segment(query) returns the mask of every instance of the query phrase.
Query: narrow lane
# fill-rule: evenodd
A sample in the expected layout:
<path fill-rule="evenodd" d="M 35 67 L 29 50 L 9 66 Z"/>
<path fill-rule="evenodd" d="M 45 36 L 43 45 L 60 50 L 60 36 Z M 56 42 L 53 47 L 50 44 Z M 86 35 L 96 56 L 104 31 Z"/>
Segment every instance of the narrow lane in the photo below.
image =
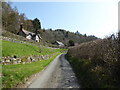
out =
<path fill-rule="evenodd" d="M 27 87 L 30 88 L 80 88 L 80 86 L 77 82 L 77 78 L 76 78 L 74 73 L 72 69 L 70 64 L 69 63 L 65 58 L 65 54 L 60 54 L 62 55 L 58 55 L 48 66 L 47 68 L 40 72 L 40 73 L 36 79 Z"/>

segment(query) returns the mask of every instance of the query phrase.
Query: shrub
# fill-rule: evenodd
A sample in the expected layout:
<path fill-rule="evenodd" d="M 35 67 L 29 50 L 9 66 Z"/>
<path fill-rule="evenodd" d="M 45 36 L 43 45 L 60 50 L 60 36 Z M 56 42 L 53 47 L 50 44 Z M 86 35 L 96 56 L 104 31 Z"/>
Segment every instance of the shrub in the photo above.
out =
<path fill-rule="evenodd" d="M 74 46 L 74 41 L 73 40 L 69 40 L 69 46 Z"/>
<path fill-rule="evenodd" d="M 77 68 L 81 68 L 84 72 L 85 71 L 83 75 L 89 71 L 87 77 L 90 78 L 95 78 L 93 79 L 91 80 L 95 81 L 94 80 L 94 79 L 98 82 L 95 84 L 98 84 L 98 87 L 120 87 L 120 82 L 119 84 L 120 78 L 120 46 L 120 30 L 117 36 L 113 35 L 105 39 L 100 39 L 93 41 L 85 43 L 83 43 L 78 46 L 73 47 L 69 48 L 67 55 L 68 56 L 72 57 L 67 59 L 73 63 L 71 63 L 73 67 L 77 72 L 75 72 L 80 74 L 77 74 L 80 79 L 80 80 L 84 80 L 80 82 L 83 83 L 86 78 L 86 77 L 83 77 L 79 76 L 82 72 Z M 86 66 L 85 62 L 86 63 L 88 63 L 88 66 Z M 88 85 L 90 82 L 92 83 L 92 81 L 87 80 L 89 81 Z M 87 68 L 87 70 L 86 71 L 83 69 Z M 94 73 L 91 75 L 89 75 L 90 73 Z M 86 87 L 84 84 L 83 85 L 83 87 Z M 82 68 L 80 67 L 84 66 L 84 68 Z M 97 77 L 99 79 L 97 80 L 96 80 Z M 84 64 L 82 61 L 84 60 Z M 88 67 L 89 65 L 89 68 L 86 67 Z M 93 85 L 94 83 L 93 81 Z M 82 62 L 82 65 L 81 63 Z M 78 67 L 77 66 L 78 64 Z"/>

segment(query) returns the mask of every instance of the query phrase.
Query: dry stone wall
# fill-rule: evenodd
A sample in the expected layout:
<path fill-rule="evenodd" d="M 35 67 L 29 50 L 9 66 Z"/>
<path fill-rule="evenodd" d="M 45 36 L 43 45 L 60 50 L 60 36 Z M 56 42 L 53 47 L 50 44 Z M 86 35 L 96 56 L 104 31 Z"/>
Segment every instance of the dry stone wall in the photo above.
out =
<path fill-rule="evenodd" d="M 22 64 L 34 62 L 42 60 L 45 60 L 53 56 L 55 54 L 50 54 L 52 55 L 34 55 L 30 56 L 18 57 L 14 56 L 10 57 L 11 56 L 2 57 L 0 60 L 0 64 L 4 65 L 17 64 Z M 0 36 L 0 40 L 4 40 L 9 41 L 16 43 L 20 43 L 32 45 L 36 45 L 31 43 L 26 42 L 11 38 L 7 37 Z"/>
<path fill-rule="evenodd" d="M 54 54 L 50 54 L 52 55 L 38 55 L 26 56 L 19 58 L 15 56 L 11 57 L 10 56 L 4 57 L 2 57 L 1 61 L 0 59 L 0 64 L 5 65 L 18 64 L 24 64 L 38 61 L 45 60 L 46 60 L 52 57 Z"/>

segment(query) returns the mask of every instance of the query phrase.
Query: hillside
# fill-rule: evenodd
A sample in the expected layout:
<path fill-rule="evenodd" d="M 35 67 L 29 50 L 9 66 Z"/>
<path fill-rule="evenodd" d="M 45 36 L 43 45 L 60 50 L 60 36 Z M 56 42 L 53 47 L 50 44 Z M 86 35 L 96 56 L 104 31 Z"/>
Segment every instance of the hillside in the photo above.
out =
<path fill-rule="evenodd" d="M 120 88 L 120 82 L 119 84 L 120 79 L 119 75 L 120 75 L 120 41 L 120 32 L 115 36 L 116 35 L 112 35 L 108 38 L 97 40 L 80 44 L 79 46 L 75 46 L 68 49 L 67 56 L 66 56 L 68 60 L 71 64 L 79 80 L 79 82 L 83 88 L 116 88 Z"/>
<path fill-rule="evenodd" d="M 42 30 L 38 30 L 38 34 L 40 34 L 42 38 L 40 42 L 36 42 L 33 40 L 29 40 L 24 37 L 18 35 L 10 32 L 8 31 L 3 30 L 2 32 L 2 36 L 13 38 L 15 39 L 24 41 L 37 44 L 40 45 L 44 45 L 57 47 L 59 46 L 55 45 L 55 41 L 59 41 L 63 43 L 65 46 L 69 46 L 69 41 L 72 40 L 75 44 L 79 44 L 85 42 L 92 41 L 98 39 L 97 37 L 90 35 L 92 36 L 87 36 L 80 34 L 78 34 L 64 30 L 59 29 L 57 30 L 46 30 L 40 29 Z"/>
<path fill-rule="evenodd" d="M 2 55 L 3 57 L 8 56 L 14 56 L 14 55 L 18 57 L 23 56 L 37 55 L 41 55 L 52 54 L 58 51 L 59 53 L 59 49 L 55 49 L 51 50 L 52 48 L 43 47 L 43 46 L 40 47 L 36 45 L 32 46 L 34 45 L 25 44 L 21 43 L 16 43 L 8 41 L 2 40 Z"/>
<path fill-rule="evenodd" d="M 3 29 L 2 32 L 2 36 L 8 38 L 10 38 L 12 42 L 13 41 L 15 40 L 18 41 L 24 41 L 24 42 L 33 44 L 37 45 L 41 45 L 46 46 L 48 44 L 42 39 L 39 44 L 39 42 L 36 42 L 33 40 L 28 39 L 24 37 L 10 32 Z M 3 37 L 3 39 L 4 39 L 4 38 Z M 9 40 L 10 39 L 8 39 L 8 40 Z"/>
<path fill-rule="evenodd" d="M 60 29 L 55 30 L 51 30 L 49 29 L 47 30 L 40 30 L 38 31 L 43 39 L 45 40 L 43 41 L 49 42 L 47 43 L 53 44 L 56 42 L 54 41 L 59 41 L 65 44 L 65 46 L 68 46 L 70 40 L 72 40 L 75 44 L 79 44 L 85 42 L 92 41 L 97 39 L 97 37 L 93 36 L 94 35 L 88 36 L 84 35 L 75 33 Z"/>

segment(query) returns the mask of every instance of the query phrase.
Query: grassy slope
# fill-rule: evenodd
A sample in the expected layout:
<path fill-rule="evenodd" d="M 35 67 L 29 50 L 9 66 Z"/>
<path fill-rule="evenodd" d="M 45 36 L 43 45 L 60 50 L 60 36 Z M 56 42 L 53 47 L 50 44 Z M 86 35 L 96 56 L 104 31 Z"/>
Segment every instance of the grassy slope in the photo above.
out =
<path fill-rule="evenodd" d="M 16 85 L 16 84 L 24 82 L 26 78 L 27 78 L 33 74 L 34 74 L 41 71 L 43 69 L 59 54 L 56 54 L 55 56 L 47 60 L 37 61 L 39 62 L 34 62 L 26 64 L 22 64 L 10 65 L 3 65 L 3 69 L 2 67 L 3 71 L 4 78 L 3 76 L 2 81 L 3 88 L 10 88 Z"/>
<path fill-rule="evenodd" d="M 2 56 L 11 56 L 15 55 L 19 57 L 20 56 L 36 55 L 41 55 L 39 54 L 43 55 L 47 54 L 51 54 L 55 52 L 60 51 L 60 49 L 55 49 L 53 50 L 49 48 L 42 47 L 41 49 L 41 53 L 39 53 L 40 51 L 40 47 L 36 46 L 34 46 L 26 44 L 15 43 L 8 41 L 6 41 L 2 40 Z"/>
<path fill-rule="evenodd" d="M 39 61 L 26 64 L 9 65 L 3 65 L 2 68 L 3 75 L 2 80 L 3 88 L 7 88 L 12 87 L 18 83 L 24 82 L 25 80 L 25 78 L 29 77 L 31 75 L 36 73 L 40 71 L 48 65 L 57 55 L 61 53 L 61 51 L 65 51 L 62 49 L 54 49 L 43 47 L 42 48 L 41 53 L 39 53 L 40 48 L 38 46 L 34 46 L 25 44 L 15 43 L 7 41 L 2 40 L 2 55 L 5 56 L 11 56 L 15 55 L 19 57 L 22 56 L 34 55 L 38 55 L 43 54 L 41 55 L 49 54 L 53 54 L 54 52 L 54 57 L 50 58 L 51 59 Z"/>

